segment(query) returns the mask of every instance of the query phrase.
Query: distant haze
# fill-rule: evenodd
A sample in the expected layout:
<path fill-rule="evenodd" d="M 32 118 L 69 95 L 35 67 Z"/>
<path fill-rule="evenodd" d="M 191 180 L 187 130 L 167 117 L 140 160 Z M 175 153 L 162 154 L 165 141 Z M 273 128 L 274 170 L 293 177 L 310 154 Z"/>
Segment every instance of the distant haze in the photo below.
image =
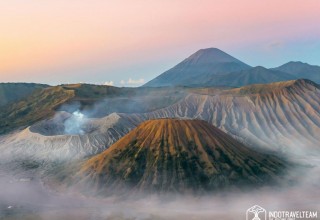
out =
<path fill-rule="evenodd" d="M 0 1 L 0 82 L 38 82 L 52 84 L 80 82 L 87 82 L 101 84 L 110 84 L 118 86 L 139 86 L 160 74 L 201 48 L 216 47 L 234 56 L 244 62 L 252 66 L 262 65 L 268 67 L 275 67 L 292 60 L 298 60 L 312 64 L 320 65 L 320 40 L 319 17 L 320 1 L 316 0 L 302 1 L 298 0 L 270 1 L 258 1 L 250 0 L 238 1 L 206 0 L 196 1 L 188 0 L 158 1 L 154 0 L 146 1 L 115 0 L 105 1 L 87 1 L 83 0 L 73 1 L 52 0 L 42 1 L 31 0 L 27 1 L 16 0 Z"/>

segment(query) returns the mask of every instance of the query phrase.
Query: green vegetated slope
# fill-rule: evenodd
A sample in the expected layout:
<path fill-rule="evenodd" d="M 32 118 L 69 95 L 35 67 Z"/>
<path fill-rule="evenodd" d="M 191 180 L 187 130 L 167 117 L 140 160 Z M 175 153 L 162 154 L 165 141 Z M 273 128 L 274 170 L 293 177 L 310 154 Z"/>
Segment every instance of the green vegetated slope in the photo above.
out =
<path fill-rule="evenodd" d="M 36 90 L 38 89 L 42 89 L 48 87 L 48 85 L 32 83 L 0 83 L 0 108 L 6 105 L 19 100 L 26 97 Z"/>
<path fill-rule="evenodd" d="M 53 115 L 55 108 L 75 96 L 73 90 L 66 90 L 59 86 L 56 87 L 51 87 L 36 91 L 32 94 L 26 98 L 22 100 L 12 104 L 6 108 L 0 113 L 0 134 L 5 133 L 11 131 L 16 128 L 23 126 L 27 126 L 32 124 L 42 119 Z"/>

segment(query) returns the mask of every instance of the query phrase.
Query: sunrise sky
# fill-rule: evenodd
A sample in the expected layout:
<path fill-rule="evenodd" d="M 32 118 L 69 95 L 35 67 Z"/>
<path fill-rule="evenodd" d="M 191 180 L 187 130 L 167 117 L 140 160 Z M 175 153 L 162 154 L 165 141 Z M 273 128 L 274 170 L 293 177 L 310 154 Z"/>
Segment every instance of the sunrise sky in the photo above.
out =
<path fill-rule="evenodd" d="M 270 0 L 266 1 L 252 0 L 160 0 L 44 0 L 9 0 L 0 2 L 0 82 L 36 82 L 52 84 L 83 82 L 102 84 L 106 82 L 119 86 L 138 86 L 160 74 L 201 48 L 216 47 L 253 66 L 260 65 L 268 67 L 275 67 L 290 61 L 301 61 L 320 66 L 320 0 Z"/>

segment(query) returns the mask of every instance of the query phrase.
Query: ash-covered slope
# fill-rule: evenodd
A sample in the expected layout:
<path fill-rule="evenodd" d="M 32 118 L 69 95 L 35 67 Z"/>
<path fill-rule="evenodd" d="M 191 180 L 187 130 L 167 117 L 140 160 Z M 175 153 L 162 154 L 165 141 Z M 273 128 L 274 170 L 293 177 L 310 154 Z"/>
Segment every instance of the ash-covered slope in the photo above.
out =
<path fill-rule="evenodd" d="M 206 84 L 207 80 L 213 77 L 217 74 L 221 74 L 228 73 L 241 70 L 249 69 L 251 67 L 244 63 L 222 51 L 216 48 L 209 48 L 207 49 L 202 49 L 193 54 L 189 57 L 171 69 L 165 72 L 149 82 L 144 85 L 146 87 L 152 87 L 175 86 L 190 86 L 202 84 Z"/>
<path fill-rule="evenodd" d="M 251 184 L 258 186 L 268 183 L 275 183 L 278 179 L 285 166 L 283 162 L 274 156 L 262 154 L 251 150 L 222 131 L 204 121 L 196 120 L 161 119 L 144 122 L 105 151 L 83 163 L 74 177 L 65 179 L 78 185 L 100 193 L 110 193 L 125 189 L 137 191 L 176 192 L 183 193 L 213 190 L 246 184 Z"/>
<path fill-rule="evenodd" d="M 171 106 L 143 115 L 134 115 L 142 120 L 157 118 L 175 117 L 182 118 L 195 118 L 205 120 L 221 129 L 249 146 L 264 148 L 289 152 L 294 154 L 298 151 L 304 151 L 304 153 L 312 153 L 313 150 L 319 150 L 320 142 L 320 86 L 308 80 L 296 80 L 292 81 L 282 82 L 263 85 L 256 85 L 248 86 L 236 89 L 221 91 L 216 91 L 206 96 L 205 89 L 199 90 L 199 95 L 195 89 L 193 94 L 189 94 L 186 98 Z"/>
<path fill-rule="evenodd" d="M 0 158 L 2 162 L 8 161 L 31 160 L 42 163 L 53 162 L 59 161 L 63 162 L 82 158 L 99 153 L 115 142 L 126 134 L 138 125 L 133 120 L 127 119 L 120 115 L 115 113 L 109 115 L 103 118 L 97 119 L 86 119 L 81 127 L 84 131 L 80 133 L 66 134 L 66 133 L 63 121 L 71 116 L 70 114 L 65 112 L 60 112 L 55 118 L 43 121 L 25 129 L 2 137 L 0 140 L 0 145 L 1 153 Z"/>

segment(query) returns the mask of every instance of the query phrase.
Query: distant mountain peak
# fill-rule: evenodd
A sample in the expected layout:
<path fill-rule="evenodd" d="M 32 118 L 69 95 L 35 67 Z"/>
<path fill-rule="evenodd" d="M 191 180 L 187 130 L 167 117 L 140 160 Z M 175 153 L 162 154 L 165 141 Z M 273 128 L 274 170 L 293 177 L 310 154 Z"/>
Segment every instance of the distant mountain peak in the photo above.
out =
<path fill-rule="evenodd" d="M 262 66 L 257 66 L 253 68 L 258 69 L 268 69 Z"/>
<path fill-rule="evenodd" d="M 274 69 L 294 75 L 297 79 L 308 79 L 313 81 L 317 83 L 320 83 L 320 66 L 314 65 L 310 65 L 310 64 L 298 61 L 291 61 L 289 62 L 284 64 Z"/>
<path fill-rule="evenodd" d="M 220 63 L 240 63 L 244 64 L 241 61 L 233 57 L 221 50 L 217 48 L 204 48 L 206 49 L 201 49 L 196 52 L 187 58 L 184 62 L 191 62 L 194 64 L 206 64 L 211 63 L 209 64 Z"/>
<path fill-rule="evenodd" d="M 229 56 L 228 54 L 221 50 L 217 48 L 203 48 L 205 49 L 201 49 L 197 51 L 189 57 L 196 56 L 210 56 L 214 55 L 219 56 L 219 55 L 221 56 L 225 56 L 225 55 Z"/>
<path fill-rule="evenodd" d="M 286 64 L 308 64 L 300 61 L 299 61 L 291 61 Z"/>
<path fill-rule="evenodd" d="M 204 48 L 200 49 L 195 53 L 226 53 L 221 50 L 217 48 L 212 47 L 210 48 Z"/>
<path fill-rule="evenodd" d="M 297 61 L 291 61 L 289 62 L 288 62 L 284 64 L 281 66 L 279 67 L 288 66 L 313 66 L 305 62 Z"/>
<path fill-rule="evenodd" d="M 195 84 L 200 84 L 205 83 L 213 77 L 218 74 L 222 74 L 248 69 L 252 67 L 244 63 L 219 49 L 215 48 L 207 48 L 205 49 L 201 49 L 194 53 L 190 56 L 175 66 L 144 85 L 150 87 L 175 86 L 191 86 Z"/>

